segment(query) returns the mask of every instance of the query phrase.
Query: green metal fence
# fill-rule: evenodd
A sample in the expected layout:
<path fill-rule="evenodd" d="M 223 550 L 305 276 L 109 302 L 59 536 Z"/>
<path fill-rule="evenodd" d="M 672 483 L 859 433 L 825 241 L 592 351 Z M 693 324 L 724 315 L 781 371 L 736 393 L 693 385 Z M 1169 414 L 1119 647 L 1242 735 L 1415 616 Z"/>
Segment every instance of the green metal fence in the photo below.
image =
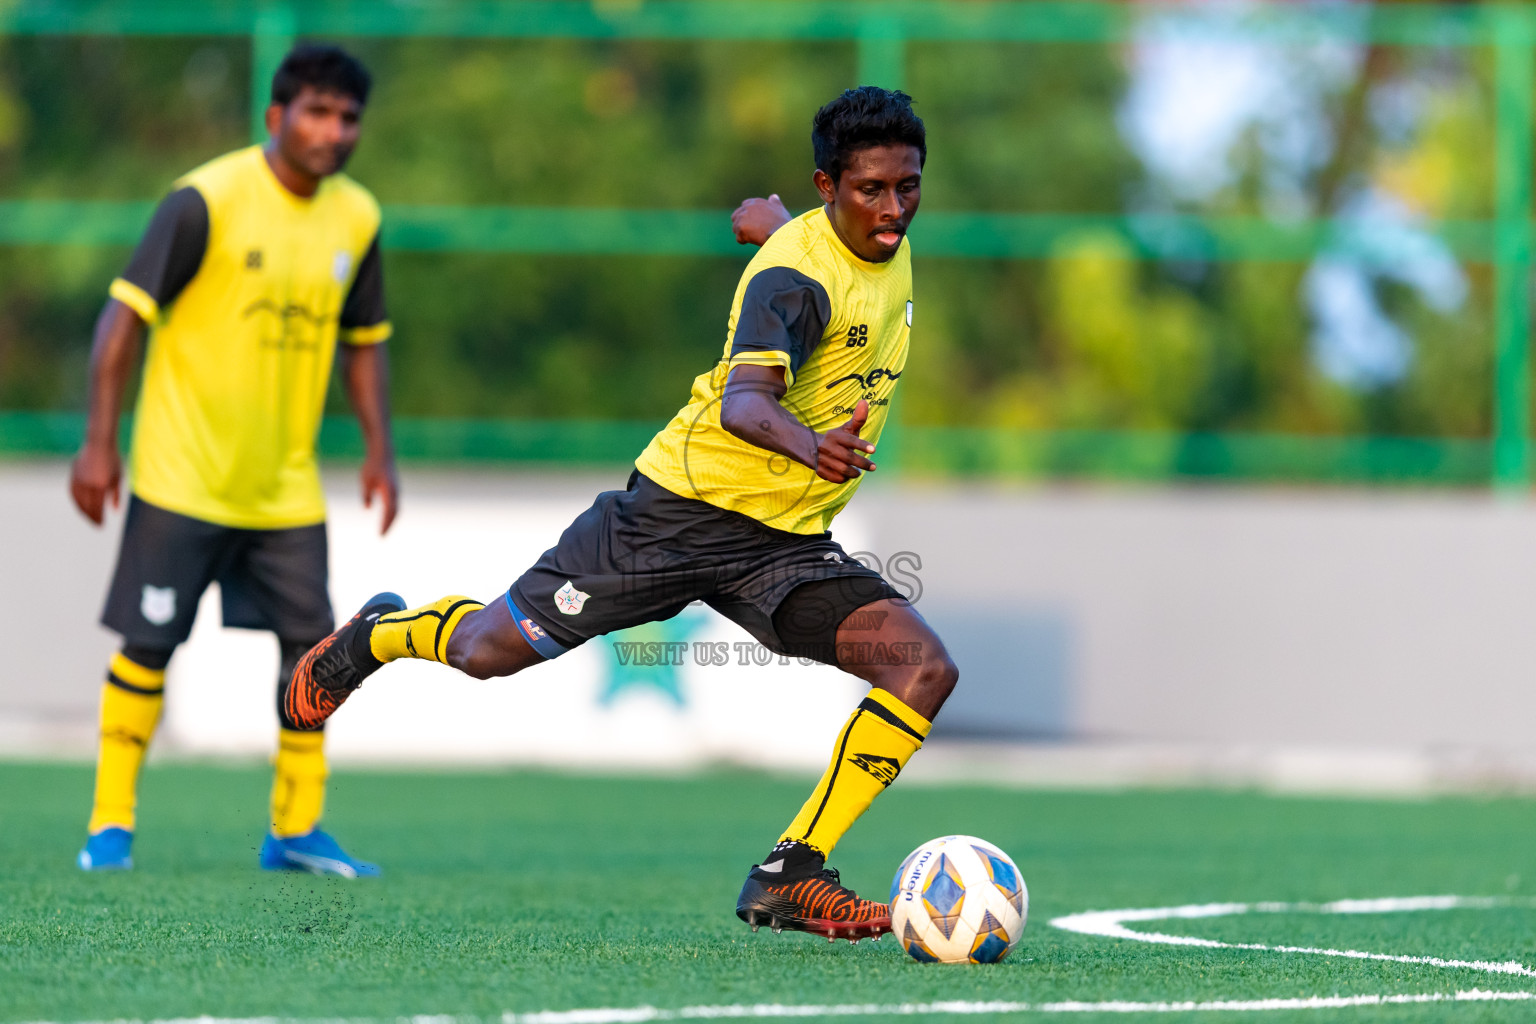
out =
<path fill-rule="evenodd" d="M 1443 222 L 1430 227 L 1460 259 L 1493 265 L 1495 311 L 1493 436 L 1482 440 L 1215 435 L 900 428 L 901 464 L 909 470 L 949 472 L 1112 475 L 1125 477 L 1224 476 L 1309 480 L 1400 480 L 1522 488 L 1529 485 L 1533 139 L 1536 9 L 1513 5 L 1389 4 L 1361 12 L 1347 4 L 1309 9 L 1279 4 L 1257 10 L 1240 26 L 1222 28 L 1197 20 L 1201 30 L 1285 45 L 1331 39 L 1415 47 L 1486 47 L 1493 53 L 1496 84 L 1495 218 L 1488 222 Z M 706 40 L 848 40 L 855 44 L 859 81 L 893 87 L 902 84 L 908 41 L 1114 42 L 1128 40 L 1149 6 L 1091 2 L 741 2 L 737 0 L 516 0 L 404 6 L 355 0 L 301 4 L 239 1 L 214 4 L 29 0 L 7 6 L 0 0 L 0 35 L 248 36 L 252 46 L 251 125 L 259 139 L 267 84 L 286 49 L 299 37 L 556 38 Z M 1046 256 L 1058 240 L 1089 227 L 1118 233 L 1145 259 L 1302 261 L 1359 234 L 1358 226 L 1322 221 L 1280 224 L 1252 218 L 925 213 L 911 234 L 924 257 L 1028 259 Z M 423 206 L 390 206 L 385 209 L 385 244 L 394 250 L 525 253 L 738 255 L 725 211 Z M 655 424 L 402 420 L 397 427 L 406 457 L 610 462 L 630 457 Z M 152 202 L 0 200 L 0 245 L 125 245 L 137 240 Z M 78 416 L 0 414 L 0 451 L 64 452 L 78 439 Z M 328 423 L 321 439 L 325 451 L 344 454 L 357 444 L 344 422 Z"/>
<path fill-rule="evenodd" d="M 1152 481 L 1168 479 L 1256 479 L 1285 482 L 1410 484 L 1470 487 L 1486 483 L 1492 470 L 1492 448 L 1486 441 L 1388 437 L 1306 437 L 1258 434 L 1166 434 L 1107 431 L 977 429 L 950 427 L 907 427 L 899 436 L 901 463 L 910 470 L 951 476 L 1090 477 Z M 394 422 L 397 453 L 402 460 L 462 464 L 513 463 L 534 466 L 620 467 L 630 463 L 659 427 L 654 421 L 446 419 L 404 417 Z M 84 434 L 84 416 L 77 413 L 0 413 L 0 452 L 53 456 L 73 454 Z M 330 457 L 359 458 L 364 453 L 360 431 L 351 417 L 328 417 L 321 431 L 320 450 Z"/>

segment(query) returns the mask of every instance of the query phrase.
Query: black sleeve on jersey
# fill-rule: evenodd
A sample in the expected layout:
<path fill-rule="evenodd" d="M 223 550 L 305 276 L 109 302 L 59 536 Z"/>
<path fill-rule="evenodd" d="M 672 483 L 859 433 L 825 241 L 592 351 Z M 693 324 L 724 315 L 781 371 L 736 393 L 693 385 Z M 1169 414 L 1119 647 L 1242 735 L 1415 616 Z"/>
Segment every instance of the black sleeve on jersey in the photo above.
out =
<path fill-rule="evenodd" d="M 193 278 L 199 268 L 206 250 L 209 231 L 209 216 L 207 204 L 198 189 L 188 186 L 172 192 L 161 201 L 122 275 L 123 279 L 143 290 L 162 308 L 172 302 Z"/>
<path fill-rule="evenodd" d="M 831 318 L 830 298 L 821 283 L 793 269 L 781 266 L 763 269 L 749 281 L 738 316 L 731 354 L 756 351 L 784 351 L 790 356 L 790 373 L 796 373 L 820 341 Z"/>
<path fill-rule="evenodd" d="M 387 321 L 381 255 L 377 233 L 361 262 L 340 314 L 339 325 L 342 329 L 371 327 Z"/>

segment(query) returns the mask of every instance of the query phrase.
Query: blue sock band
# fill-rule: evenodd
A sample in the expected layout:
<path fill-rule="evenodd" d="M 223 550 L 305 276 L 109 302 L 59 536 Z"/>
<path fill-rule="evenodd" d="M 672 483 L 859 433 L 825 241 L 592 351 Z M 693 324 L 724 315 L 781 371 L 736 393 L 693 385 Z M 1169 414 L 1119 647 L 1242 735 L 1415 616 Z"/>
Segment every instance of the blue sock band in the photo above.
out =
<path fill-rule="evenodd" d="M 505 596 L 506 603 L 515 624 L 523 637 L 535 651 L 546 659 L 553 659 L 567 652 L 568 648 L 551 638 L 538 622 L 524 613 L 516 604 L 509 589 Z"/>

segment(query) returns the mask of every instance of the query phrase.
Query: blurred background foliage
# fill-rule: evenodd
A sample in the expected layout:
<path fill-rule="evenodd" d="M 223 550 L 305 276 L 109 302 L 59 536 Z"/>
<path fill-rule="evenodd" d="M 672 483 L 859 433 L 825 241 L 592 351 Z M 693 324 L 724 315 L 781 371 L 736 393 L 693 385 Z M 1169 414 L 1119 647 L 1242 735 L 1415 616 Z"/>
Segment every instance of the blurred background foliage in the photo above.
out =
<path fill-rule="evenodd" d="M 1149 17 L 1144 34 L 1126 45 L 908 43 L 905 81 L 931 131 L 923 210 L 1104 215 L 1167 212 L 1292 220 L 1363 215 L 1389 225 L 1386 268 L 1328 252 L 1311 261 L 1141 261 L 1120 236 L 1086 222 L 1042 260 L 931 258 L 915 246 L 916 320 L 901 416 L 912 425 L 1486 437 L 1491 404 L 1491 272 L 1450 259 L 1425 224 L 1492 216 L 1493 103 L 1490 60 L 1484 51 L 1351 45 L 1211 47 L 1168 35 Z M 342 39 L 373 69 L 377 83 L 351 173 L 387 203 L 728 210 L 744 197 L 778 192 L 795 211 L 814 202 L 807 125 L 817 106 L 856 81 L 853 44 Z M 539 256 L 393 252 L 386 257 L 397 412 L 423 416 L 664 420 L 685 400 L 690 380 L 717 357 L 744 250 L 738 257 Z M 0 37 L 0 198 L 154 198 L 179 174 L 248 140 L 250 52 L 246 39 Z M 42 246 L 0 248 L 0 410 L 81 410 L 91 325 L 125 249 Z"/>

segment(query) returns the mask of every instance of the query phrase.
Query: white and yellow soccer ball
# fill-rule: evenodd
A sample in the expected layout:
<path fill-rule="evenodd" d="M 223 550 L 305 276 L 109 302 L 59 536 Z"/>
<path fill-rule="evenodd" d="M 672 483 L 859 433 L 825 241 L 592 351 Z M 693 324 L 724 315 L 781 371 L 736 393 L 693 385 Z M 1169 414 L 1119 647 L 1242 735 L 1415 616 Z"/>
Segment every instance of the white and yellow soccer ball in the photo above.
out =
<path fill-rule="evenodd" d="M 1021 939 L 1027 919 L 1028 891 L 1020 872 L 1009 856 L 991 843 L 972 836 L 954 835 L 933 839 L 914 850 L 902 863 L 893 880 L 891 891 L 892 931 L 907 953 L 920 962 L 967 963 L 994 963 L 1003 959 Z"/>

